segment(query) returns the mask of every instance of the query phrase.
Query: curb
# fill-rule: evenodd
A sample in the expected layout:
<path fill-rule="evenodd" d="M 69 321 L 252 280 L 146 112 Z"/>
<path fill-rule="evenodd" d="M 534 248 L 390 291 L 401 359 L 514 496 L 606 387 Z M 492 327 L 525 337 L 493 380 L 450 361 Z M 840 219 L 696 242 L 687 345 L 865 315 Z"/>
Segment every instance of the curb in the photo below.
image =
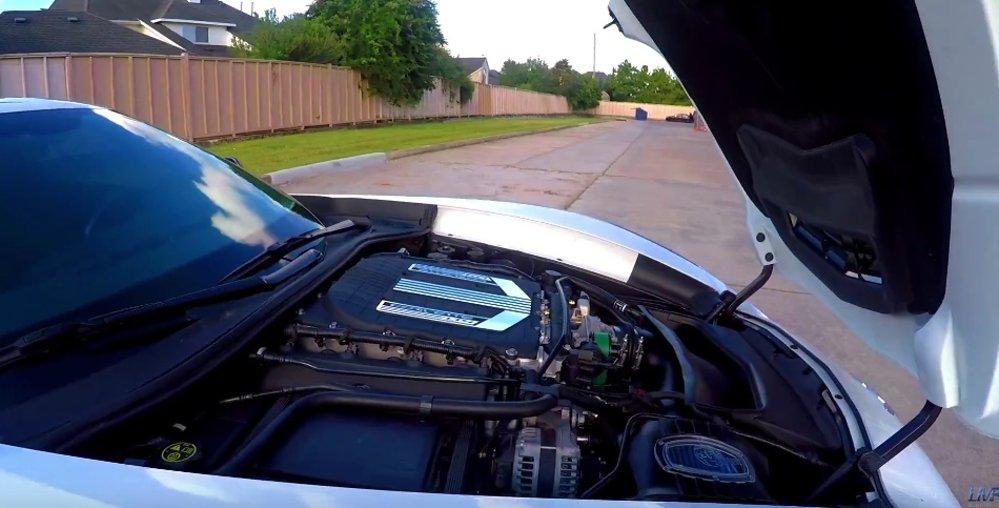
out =
<path fill-rule="evenodd" d="M 282 185 L 296 181 L 330 173 L 358 170 L 366 167 L 382 165 L 391 160 L 428 153 L 506 139 L 545 133 L 584 126 L 593 124 L 583 124 L 552 127 L 528 132 L 502 134 L 480 138 L 445 143 L 394 151 L 386 153 L 371 153 L 280 170 L 263 175 L 261 179 L 273 185 Z"/>
<path fill-rule="evenodd" d="M 506 139 L 546 133 L 556 131 L 572 128 L 580 127 L 594 124 L 582 124 L 580 125 L 572 125 L 553 127 L 534 131 L 503 134 L 485 137 L 426 146 L 389 152 L 386 154 L 389 161 L 412 156 L 479 144 Z"/>
<path fill-rule="evenodd" d="M 370 153 L 345 158 L 311 164 L 277 171 L 263 175 L 262 179 L 273 185 L 281 185 L 308 178 L 330 173 L 358 170 L 366 167 L 382 165 L 389 159 L 385 153 Z"/>

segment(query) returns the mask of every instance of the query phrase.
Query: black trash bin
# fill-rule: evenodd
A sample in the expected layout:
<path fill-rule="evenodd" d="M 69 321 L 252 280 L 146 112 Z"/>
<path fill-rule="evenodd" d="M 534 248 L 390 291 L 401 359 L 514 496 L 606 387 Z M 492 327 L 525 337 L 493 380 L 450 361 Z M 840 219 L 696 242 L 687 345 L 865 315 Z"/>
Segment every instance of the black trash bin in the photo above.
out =
<path fill-rule="evenodd" d="M 648 119 L 648 115 L 647 111 L 641 108 L 636 108 L 635 113 L 635 119 L 641 121 L 645 121 Z"/>

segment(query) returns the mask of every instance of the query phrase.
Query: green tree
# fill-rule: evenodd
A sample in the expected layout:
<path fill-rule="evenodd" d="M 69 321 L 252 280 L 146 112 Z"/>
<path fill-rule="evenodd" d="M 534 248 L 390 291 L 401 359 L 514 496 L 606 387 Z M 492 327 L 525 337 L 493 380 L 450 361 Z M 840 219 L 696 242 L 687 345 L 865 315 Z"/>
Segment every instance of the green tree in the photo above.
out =
<path fill-rule="evenodd" d="M 554 89 L 558 92 L 563 92 L 572 87 L 578 75 L 571 66 L 566 58 L 557 62 L 551 69 L 551 79 Z"/>
<path fill-rule="evenodd" d="M 439 77 L 445 85 L 451 95 L 452 99 L 457 99 L 463 104 L 467 103 L 472 97 L 476 88 L 461 64 L 455 59 L 443 48 L 438 48 L 439 54 L 435 62 L 430 71 L 431 75 Z"/>
<path fill-rule="evenodd" d="M 601 98 L 601 92 L 598 81 L 589 75 L 578 75 L 573 87 L 566 96 L 572 109 L 576 111 L 583 111 L 592 109 L 598 106 Z"/>
<path fill-rule="evenodd" d="M 608 78 L 605 87 L 612 100 L 625 102 L 635 100 L 640 92 L 644 87 L 644 81 L 639 70 L 632 65 L 628 60 L 624 60 L 614 71 Z"/>
<path fill-rule="evenodd" d="M 511 60 L 505 61 L 501 71 L 500 85 L 508 86 L 528 90 L 565 96 L 573 110 L 587 110 L 596 107 L 599 102 L 600 94 L 599 85 L 589 76 L 585 76 L 574 70 L 566 59 L 561 60 L 551 67 L 541 59 L 529 59 L 522 63 Z"/>
<path fill-rule="evenodd" d="M 342 65 L 357 69 L 363 76 L 370 92 L 398 105 L 411 105 L 419 102 L 425 90 L 433 89 L 440 79 L 454 98 L 466 103 L 471 97 L 475 87 L 457 62 L 447 53 L 437 19 L 436 6 L 432 0 L 316 0 L 306 14 L 278 20 L 274 9 L 267 10 L 258 25 L 245 39 L 246 43 L 238 43 L 235 52 L 244 57 Z"/>
<path fill-rule="evenodd" d="M 679 81 L 664 69 L 660 68 L 650 72 L 647 66 L 636 67 L 625 59 L 608 78 L 606 85 L 606 90 L 613 101 L 635 102 L 657 104 L 690 105 L 690 100 Z"/>
<path fill-rule="evenodd" d="M 574 70 L 567 60 L 563 59 L 556 63 L 551 70 L 554 88 L 553 92 L 566 97 L 571 108 L 576 111 L 587 110 L 594 108 L 599 104 L 600 94 L 599 85 L 591 76 L 582 74 Z"/>
<path fill-rule="evenodd" d="M 497 84 L 503 86 L 518 88 L 527 88 L 527 84 L 529 80 L 527 63 L 522 63 L 511 60 L 506 60 L 503 64 L 500 73 L 500 78 Z"/>
<path fill-rule="evenodd" d="M 546 93 L 554 93 L 554 84 L 552 72 L 547 63 L 540 59 L 529 59 L 523 63 L 507 60 L 501 70 L 500 85 Z"/>
<path fill-rule="evenodd" d="M 691 105 L 690 100 L 679 81 L 664 69 L 660 68 L 651 72 L 648 79 L 646 88 L 642 96 L 652 103 L 680 105 Z"/>
<path fill-rule="evenodd" d="M 340 42 L 339 63 L 357 69 L 363 76 L 371 92 L 397 105 L 412 105 L 419 102 L 425 90 L 434 88 L 436 79 L 443 79 L 452 90 L 460 89 L 468 83 L 454 75 L 449 56 L 443 49 L 445 42 L 438 23 L 436 4 L 431 0 L 315 0 L 307 12 L 307 17 L 322 23 Z"/>
<path fill-rule="evenodd" d="M 248 58 L 253 58 L 327 64 L 339 63 L 340 45 L 337 38 L 319 20 L 309 19 L 301 15 L 292 16 L 279 21 L 274 10 L 270 9 L 246 38 L 246 42 L 238 40 L 232 51 L 237 55 Z"/>

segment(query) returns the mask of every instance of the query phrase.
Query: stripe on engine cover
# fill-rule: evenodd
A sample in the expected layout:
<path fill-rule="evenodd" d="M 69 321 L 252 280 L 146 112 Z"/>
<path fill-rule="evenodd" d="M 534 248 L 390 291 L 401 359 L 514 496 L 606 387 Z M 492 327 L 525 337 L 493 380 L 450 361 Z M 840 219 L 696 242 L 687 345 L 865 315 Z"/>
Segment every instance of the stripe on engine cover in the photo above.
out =
<path fill-rule="evenodd" d="M 504 311 L 491 318 L 450 311 L 435 309 L 386 300 L 382 300 L 375 309 L 381 312 L 419 319 L 493 331 L 504 331 L 524 319 L 528 315 L 509 311 Z"/>
<path fill-rule="evenodd" d="M 409 271 L 467 281 L 495 285 L 493 278 L 486 275 L 467 272 L 454 269 L 424 264 L 414 263 L 409 267 Z"/>
<path fill-rule="evenodd" d="M 407 279 L 401 279 L 394 287 L 395 291 L 458 302 L 485 306 L 522 313 L 529 313 L 531 309 L 531 298 L 517 296 L 499 295 L 426 282 Z"/>
<path fill-rule="evenodd" d="M 496 331 L 505 331 L 529 316 L 532 308 L 532 299 L 513 281 L 444 267 L 415 263 L 408 268 L 410 272 L 487 285 L 499 288 L 504 294 L 498 294 L 461 288 L 413 279 L 401 278 L 392 289 L 398 292 L 497 309 L 502 311 L 491 318 L 385 300 L 381 301 L 377 307 L 378 311 L 412 318 Z"/>

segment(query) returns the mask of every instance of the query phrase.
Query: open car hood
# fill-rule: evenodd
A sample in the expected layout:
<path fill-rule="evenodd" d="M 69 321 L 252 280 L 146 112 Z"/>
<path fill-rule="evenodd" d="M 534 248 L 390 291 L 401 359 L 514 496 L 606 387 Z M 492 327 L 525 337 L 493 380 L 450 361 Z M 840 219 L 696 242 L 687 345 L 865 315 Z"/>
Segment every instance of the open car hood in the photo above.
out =
<path fill-rule="evenodd" d="M 880 2 L 821 0 L 817 2 L 714 0 L 611 0 L 610 9 L 624 34 L 660 50 L 685 86 L 746 196 L 748 230 L 762 260 L 822 300 L 847 326 L 876 350 L 913 372 L 929 402 L 951 409 L 976 430 L 999 439 L 999 300 L 990 296 L 999 285 L 999 4 L 991 0 L 948 2 L 927 0 Z"/>

